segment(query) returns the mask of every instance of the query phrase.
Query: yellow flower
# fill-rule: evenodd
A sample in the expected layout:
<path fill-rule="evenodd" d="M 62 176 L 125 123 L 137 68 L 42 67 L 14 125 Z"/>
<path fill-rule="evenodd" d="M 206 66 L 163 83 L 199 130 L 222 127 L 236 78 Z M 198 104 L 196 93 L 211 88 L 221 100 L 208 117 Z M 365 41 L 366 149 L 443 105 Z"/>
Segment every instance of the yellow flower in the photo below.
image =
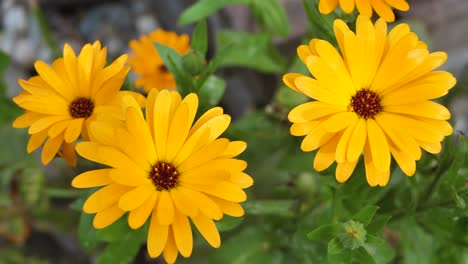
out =
<path fill-rule="evenodd" d="M 88 139 L 88 126 L 96 119 L 96 115 L 101 112 L 110 112 L 123 117 L 119 100 L 122 95 L 127 94 L 137 97 L 140 102 L 144 102 L 144 96 L 130 92 L 119 92 L 123 82 L 129 70 L 125 64 L 128 56 L 124 55 L 105 68 L 107 48 L 101 48 L 100 42 L 96 41 L 93 45 L 89 44 L 85 45 L 77 58 L 70 45 L 65 44 L 62 58 L 55 60 L 52 67 L 41 61 L 37 61 L 34 65 L 38 75 L 26 80 L 19 79 L 19 83 L 24 90 L 12 100 L 27 112 L 13 121 L 13 128 L 29 128 L 28 132 L 31 136 L 26 149 L 30 154 L 44 143 L 41 158 L 43 164 L 47 164 L 54 158 L 57 153 L 65 158 L 70 165 L 75 166 L 76 162 L 76 156 L 74 150 L 74 143 L 81 134 L 84 139 Z"/>
<path fill-rule="evenodd" d="M 107 227 L 129 211 L 128 224 L 133 229 L 139 228 L 150 218 L 147 247 L 150 256 L 154 258 L 162 254 L 168 263 L 174 263 L 179 253 L 186 258 L 191 255 L 193 244 L 190 220 L 212 247 L 218 248 L 220 244 L 220 237 L 213 220 L 220 220 L 224 214 L 236 217 L 241 217 L 245 213 L 239 203 L 245 201 L 247 197 L 243 189 L 253 185 L 253 179 L 243 171 L 247 165 L 245 161 L 233 158 L 246 149 L 246 143 L 239 141 L 230 141 L 225 138 L 218 138 L 227 128 L 230 123 L 230 116 L 226 115 L 220 107 L 213 108 L 206 112 L 193 124 L 198 106 L 198 98 L 196 94 L 190 94 L 182 100 L 179 92 L 153 89 L 148 96 L 146 110 L 146 121 L 139 107 L 132 98 L 126 97 L 126 120 L 121 123 L 105 121 L 92 124 L 93 142 L 83 142 L 78 144 L 76 149 L 82 157 L 111 167 L 104 169 L 89 171 L 79 175 L 73 180 L 72 185 L 77 188 L 88 188 L 104 186 L 89 197 L 82 208 L 85 213 L 96 213 L 93 224 L 96 229 Z"/>
<path fill-rule="evenodd" d="M 415 161 L 421 158 L 421 148 L 431 153 L 439 153 L 441 149 L 441 141 L 453 131 L 447 120 L 451 117 L 446 107 L 429 100 L 443 96 L 455 85 L 456 80 L 450 73 L 443 71 L 433 71 L 446 61 L 447 55 L 442 52 L 429 53 L 425 43 L 419 40 L 407 24 L 399 24 L 387 36 L 387 25 L 381 18 L 373 25 L 367 16 L 359 16 L 356 24 L 357 34 L 353 33 L 342 20 L 336 20 L 334 24 L 335 34 L 341 54 L 328 42 L 314 38 L 308 46 L 302 45 L 298 47 L 298 55 L 307 66 L 314 78 L 294 73 L 287 73 L 282 80 L 292 89 L 316 100 L 298 106 L 289 113 L 289 120 L 294 123 L 289 131 L 296 136 L 306 135 L 301 145 L 302 151 L 312 151 L 318 149 L 314 162 L 314 168 L 319 171 L 326 169 L 335 161 L 337 162 L 336 177 L 340 183 L 344 182 L 350 177 L 363 150 L 367 181 L 372 186 L 385 186 L 389 180 L 391 155 L 407 176 L 414 175 L 416 167 Z"/>
<path fill-rule="evenodd" d="M 135 87 L 143 87 L 145 92 L 148 93 L 153 87 L 159 90 L 168 89 L 176 89 L 176 84 L 175 79 L 165 66 L 154 45 L 154 43 L 158 43 L 163 44 L 173 49 L 181 55 L 186 54 L 190 49 L 189 38 L 187 34 L 178 35 L 174 32 L 164 31 L 166 30 L 158 29 L 146 36 L 142 36 L 139 41 L 135 40 L 131 40 L 129 44 L 132 50 L 129 60 L 130 65 L 132 69 L 138 77 L 135 83 Z"/>
<path fill-rule="evenodd" d="M 320 13 L 325 14 L 330 14 L 340 3 L 341 9 L 346 13 L 352 13 L 356 4 L 359 13 L 368 17 L 372 17 L 373 9 L 382 18 L 388 22 L 393 22 L 395 18 L 392 7 L 398 10 L 404 11 L 408 11 L 410 7 L 406 0 L 320 0 L 319 5 L 319 9 Z"/>

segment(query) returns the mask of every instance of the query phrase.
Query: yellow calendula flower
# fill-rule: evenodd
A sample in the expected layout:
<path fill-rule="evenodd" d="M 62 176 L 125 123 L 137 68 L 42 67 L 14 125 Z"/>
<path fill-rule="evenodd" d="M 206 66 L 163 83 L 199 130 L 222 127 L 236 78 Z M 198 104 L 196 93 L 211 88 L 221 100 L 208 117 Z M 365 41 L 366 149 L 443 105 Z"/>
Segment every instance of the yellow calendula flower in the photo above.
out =
<path fill-rule="evenodd" d="M 367 181 L 372 186 L 385 186 L 389 180 L 391 155 L 407 176 L 414 175 L 416 168 L 415 160 L 419 160 L 421 156 L 421 148 L 431 153 L 439 153 L 441 149 L 441 141 L 453 132 L 448 120 L 451 114 L 445 107 L 430 100 L 446 95 L 457 81 L 450 73 L 443 71 L 433 71 L 446 61 L 447 55 L 442 52 L 430 53 L 425 43 L 419 40 L 407 24 L 399 24 L 387 36 L 387 24 L 380 18 L 374 25 L 367 16 L 358 16 L 355 35 L 342 20 L 336 20 L 334 24 L 335 34 L 341 54 L 329 43 L 323 40 L 312 39 L 309 45 L 298 46 L 298 55 L 307 66 L 314 78 L 294 73 L 287 74 L 282 78 L 288 87 L 315 100 L 298 106 L 289 113 L 289 120 L 294 123 L 289 131 L 296 136 L 306 136 L 301 144 L 302 151 L 312 151 L 318 149 L 314 162 L 314 168 L 319 171 L 326 169 L 335 161 L 337 162 L 336 177 L 339 182 L 345 182 L 351 175 L 363 151 Z"/>
<path fill-rule="evenodd" d="M 373 10 L 382 18 L 388 22 L 392 22 L 395 20 L 395 16 L 393 12 L 392 7 L 398 10 L 403 11 L 407 11 L 410 9 L 409 5 L 406 0 L 320 0 L 319 5 L 319 9 L 320 13 L 324 14 L 328 14 L 334 11 L 339 3 L 341 8 L 344 12 L 349 14 L 354 11 L 355 4 L 360 14 L 364 15 L 370 18 L 373 14 Z"/>
<path fill-rule="evenodd" d="M 245 161 L 233 158 L 245 150 L 246 144 L 240 141 L 231 141 L 225 138 L 218 138 L 230 125 L 230 116 L 226 115 L 220 107 L 212 108 L 194 122 L 198 106 L 198 98 L 196 94 L 190 94 L 182 100 L 179 92 L 153 89 L 148 96 L 146 110 L 146 120 L 139 107 L 132 98 L 126 96 L 126 120 L 121 122 L 99 121 L 91 125 L 93 136 L 92 142 L 80 142 L 76 148 L 78 153 L 85 158 L 111 167 L 79 174 L 71 184 L 77 188 L 90 188 L 104 186 L 88 198 L 83 207 L 83 212 L 91 214 L 96 213 L 93 224 L 96 229 L 107 227 L 128 212 L 128 224 L 133 229 L 138 229 L 150 218 L 149 229 L 147 240 L 147 248 L 150 256 L 154 258 L 162 254 L 168 263 L 174 263 L 179 253 L 186 258 L 191 255 L 193 244 L 190 220 L 212 247 L 218 248 L 221 242 L 220 236 L 213 220 L 220 220 L 224 214 L 236 217 L 241 217 L 245 213 L 239 203 L 247 199 L 246 193 L 242 190 L 254 184 L 252 178 L 243 172 L 248 165 Z"/>
<path fill-rule="evenodd" d="M 167 46 L 173 49 L 181 55 L 186 54 L 190 49 L 189 36 L 185 34 L 178 35 L 174 32 L 167 31 L 160 29 L 158 29 L 147 35 L 140 37 L 139 41 L 135 40 L 131 40 L 129 44 L 132 50 L 130 55 L 129 62 L 132 69 L 138 77 L 135 83 L 135 87 L 142 87 L 147 94 L 153 87 L 159 90 L 168 89 L 176 89 L 176 84 L 175 79 L 165 66 L 154 44 L 155 43 L 159 43 Z"/>
<path fill-rule="evenodd" d="M 47 164 L 54 158 L 57 153 L 65 158 L 68 163 L 73 166 L 77 163 L 74 148 L 74 143 L 81 134 L 87 141 L 89 124 L 95 120 L 98 113 L 103 112 L 109 112 L 123 117 L 120 104 L 120 98 L 125 94 L 135 96 L 140 102 L 144 104 L 144 96 L 135 93 L 119 91 L 129 70 L 125 64 L 127 60 L 127 55 L 123 55 L 106 67 L 106 48 L 101 48 L 100 42 L 96 41 L 93 45 L 89 44 L 85 45 L 77 57 L 69 45 L 65 44 L 63 51 L 63 58 L 56 59 L 51 67 L 42 61 L 37 61 L 34 65 L 38 75 L 26 80 L 19 80 L 19 83 L 24 90 L 12 100 L 27 112 L 13 121 L 13 128 L 29 128 L 28 132 L 31 136 L 26 149 L 30 154 L 44 143 L 41 159 L 43 164 Z"/>

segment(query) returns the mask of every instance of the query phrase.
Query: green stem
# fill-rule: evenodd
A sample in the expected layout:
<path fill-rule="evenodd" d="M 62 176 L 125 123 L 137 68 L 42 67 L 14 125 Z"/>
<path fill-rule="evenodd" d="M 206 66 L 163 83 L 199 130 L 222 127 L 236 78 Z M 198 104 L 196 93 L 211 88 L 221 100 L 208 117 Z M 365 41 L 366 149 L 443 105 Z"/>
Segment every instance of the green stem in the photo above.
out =
<path fill-rule="evenodd" d="M 340 188 L 338 187 L 334 189 L 334 191 L 332 205 L 332 223 L 337 223 L 339 219 L 339 213 L 341 209 L 341 195 Z"/>
<path fill-rule="evenodd" d="M 41 33 L 44 40 L 51 51 L 53 55 L 54 58 L 57 58 L 61 56 L 61 54 L 57 44 L 53 38 L 47 22 L 43 13 L 39 6 L 37 0 L 31 0 L 30 3 L 32 14 L 35 18 L 36 19 L 39 26 L 39 29 Z"/>
<path fill-rule="evenodd" d="M 83 191 L 79 190 L 75 190 L 66 188 L 49 188 L 46 190 L 46 194 L 50 197 L 55 198 L 73 198 L 80 197 L 83 195 Z"/>

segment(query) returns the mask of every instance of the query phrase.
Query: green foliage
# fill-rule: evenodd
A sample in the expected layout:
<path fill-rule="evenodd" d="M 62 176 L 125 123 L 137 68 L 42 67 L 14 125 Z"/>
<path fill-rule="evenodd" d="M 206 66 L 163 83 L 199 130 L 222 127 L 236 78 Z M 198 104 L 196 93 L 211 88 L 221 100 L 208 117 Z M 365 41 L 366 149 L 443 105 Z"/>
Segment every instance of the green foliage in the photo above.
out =
<path fill-rule="evenodd" d="M 205 56 L 208 48 L 208 33 L 206 20 L 203 20 L 199 21 L 193 33 L 191 43 L 191 47 L 192 49 L 197 51 L 203 56 Z"/>
<path fill-rule="evenodd" d="M 283 7 L 281 5 L 278 0 L 201 0 L 194 4 L 183 12 L 179 19 L 179 24 L 185 25 L 204 19 L 213 13 L 226 6 L 226 5 L 239 4 L 249 5 L 251 7 L 252 11 L 257 18 L 260 25 L 264 27 L 266 31 L 283 36 L 287 36 L 289 32 L 289 27 L 288 18 Z"/>
<path fill-rule="evenodd" d="M 271 36 L 265 33 L 261 33 L 251 34 L 242 32 L 226 31 L 218 33 L 217 40 L 217 46 L 219 51 L 229 47 L 222 59 L 221 66 L 241 66 L 255 69 L 262 72 L 268 72 L 279 73 L 285 70 L 286 65 L 285 61 L 279 53 L 273 46 Z"/>
<path fill-rule="evenodd" d="M 247 190 L 249 199 L 242 204 L 246 214 L 242 217 L 224 216 L 216 225 L 222 236 L 221 249 L 212 249 L 195 229 L 193 256 L 189 260 L 179 259 L 180 263 L 232 263 L 236 264 L 291 263 L 468 263 L 468 192 L 467 177 L 468 139 L 458 134 L 447 138 L 439 155 L 423 154 L 414 177 L 406 177 L 393 161 L 390 181 L 386 187 L 369 187 L 365 177 L 364 163 L 360 160 L 352 177 L 343 185 L 335 180 L 335 165 L 320 173 L 313 170 L 314 152 L 303 153 L 300 148 L 301 139 L 290 135 L 290 124 L 287 119 L 289 110 L 311 99 L 289 89 L 279 81 L 276 86 L 277 91 L 272 102 L 262 109 L 255 109 L 233 122 L 224 136 L 232 140 L 247 141 L 248 147 L 240 157 L 249 163 L 246 172 L 254 178 L 256 184 Z M 0 212 L 0 237 L 21 245 L 27 238 L 25 230 L 30 226 L 40 231 L 53 233 L 76 230 L 82 248 L 87 254 L 96 256 L 95 263 L 130 263 L 146 243 L 148 226 L 133 230 L 129 228 L 126 215 L 105 229 L 96 230 L 93 226 L 94 215 L 81 213 L 84 200 L 96 190 L 86 192 L 69 189 L 69 178 L 58 182 L 45 174 L 55 170 L 63 172 L 56 162 L 46 172 L 37 166 L 36 156 L 26 154 L 27 132 L 11 128 L 11 121 L 21 113 L 13 102 L 5 96 L 6 88 L 2 78 L 11 59 L 0 50 Z M 286 60 L 273 43 L 273 37 L 289 35 L 288 16 L 278 0 L 200 0 L 185 10 L 178 20 L 181 25 L 197 22 L 191 40 L 191 50 L 182 56 L 169 47 L 156 43 L 156 47 L 165 65 L 175 78 L 178 91 L 184 96 L 190 93 L 197 93 L 199 97 L 198 115 L 219 104 L 225 93 L 226 83 L 216 71 L 224 67 L 244 67 L 263 73 L 274 74 L 279 80 L 286 71 L 309 75 L 306 65 L 296 56 Z M 258 33 L 237 32 L 228 30 L 216 32 L 216 53 L 208 61 L 208 16 L 228 5 L 247 5 L 258 23 Z M 336 45 L 332 24 L 336 18 L 343 19 L 353 30 L 357 13 L 345 14 L 338 9 L 329 15 L 321 15 L 318 10 L 318 0 L 304 0 L 304 11 L 307 15 L 309 24 L 307 36 L 301 42 L 307 45 L 312 37 L 324 39 Z M 46 263 L 39 259 L 26 257 L 16 249 L 7 248 L 1 252 L 0 263 Z M 58 53 L 43 16 L 37 6 L 32 12 L 39 19 L 41 30 L 49 46 Z M 414 30 L 422 31 L 416 22 Z M 80 166 L 73 174 L 86 168 Z M 75 223 L 80 211 L 79 223 Z"/>

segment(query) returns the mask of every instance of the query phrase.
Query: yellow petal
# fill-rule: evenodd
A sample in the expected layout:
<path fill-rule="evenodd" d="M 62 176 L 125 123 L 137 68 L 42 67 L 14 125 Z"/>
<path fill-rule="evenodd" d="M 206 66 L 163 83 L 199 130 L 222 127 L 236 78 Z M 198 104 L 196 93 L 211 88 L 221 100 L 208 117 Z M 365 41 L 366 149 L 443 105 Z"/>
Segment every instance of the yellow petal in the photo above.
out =
<path fill-rule="evenodd" d="M 335 134 L 333 133 L 328 133 L 324 127 L 324 122 L 320 124 L 312 131 L 305 137 L 301 144 L 301 149 L 306 152 L 308 151 L 312 151 L 320 147 L 329 141 Z"/>
<path fill-rule="evenodd" d="M 241 173 L 235 173 L 231 175 L 230 180 L 233 184 L 234 183 L 243 189 L 247 188 L 253 185 L 254 182 L 252 178 L 247 174 L 243 172 L 239 172 Z"/>
<path fill-rule="evenodd" d="M 421 102 L 428 100 L 437 98 L 447 94 L 449 90 L 456 84 L 456 80 L 451 73 L 440 71 L 438 72 L 431 72 L 390 92 L 387 94 L 383 94 L 381 104 L 384 108 L 389 105 L 400 105 Z"/>
<path fill-rule="evenodd" d="M 301 77 L 299 76 L 304 76 L 303 74 L 293 73 L 288 73 L 284 75 L 282 79 L 285 85 L 293 90 L 297 92 L 302 93 L 296 86 L 295 83 L 296 78 Z M 305 47 L 308 51 L 308 47 L 304 45 L 299 46 L 301 47 Z M 299 50 L 298 48 L 298 52 L 299 54 Z"/>
<path fill-rule="evenodd" d="M 337 106 L 342 107 L 348 107 L 351 97 L 345 94 L 338 96 L 331 91 L 326 88 L 321 86 L 320 82 L 314 79 L 309 77 L 304 76 L 302 77 L 298 77 L 295 81 L 296 87 L 302 91 L 306 95 L 314 99 L 328 104 Z M 318 60 L 313 56 L 309 56 L 308 61 L 308 65 L 314 65 L 314 60 Z"/>
<path fill-rule="evenodd" d="M 388 183 L 390 175 L 390 171 L 389 168 L 386 170 L 382 171 L 375 167 L 375 164 L 372 159 L 372 156 L 369 144 L 366 144 L 364 151 L 365 168 L 366 172 L 366 178 L 370 186 L 374 187 L 378 185 L 380 186 L 384 186 Z"/>
<path fill-rule="evenodd" d="M 49 137 L 55 137 L 62 133 L 67 129 L 69 125 L 74 119 L 66 119 L 68 120 L 63 120 L 56 123 L 52 125 L 47 129 Z"/>
<path fill-rule="evenodd" d="M 392 10 L 384 1 L 385 0 L 373 0 L 372 3 L 372 5 L 377 14 L 388 22 L 392 22 L 396 19 Z"/>
<path fill-rule="evenodd" d="M 178 256 L 178 251 L 177 247 L 175 243 L 174 236 L 172 229 L 170 227 L 169 232 L 167 242 L 163 252 L 163 254 L 165 261 L 169 264 L 174 264 Z"/>
<path fill-rule="evenodd" d="M 393 121 L 388 119 L 388 115 L 386 113 L 382 113 L 375 116 L 375 119 L 386 135 L 390 138 L 392 143 L 402 152 L 404 152 L 411 156 L 414 160 L 419 160 L 421 156 L 421 151 L 418 144 L 416 142 L 412 137 L 408 137 L 407 134 L 406 128 L 402 128 L 400 124 L 397 120 Z M 395 121 L 397 123 L 391 123 Z"/>
<path fill-rule="evenodd" d="M 66 85 L 65 84 L 60 76 L 49 66 L 43 62 L 41 61 L 37 61 L 34 65 L 34 66 L 36 70 L 43 80 L 59 94 L 64 98 L 70 101 L 72 101 L 76 96 L 76 91 L 75 91 Z"/>
<path fill-rule="evenodd" d="M 193 245 L 193 240 L 191 227 L 187 216 L 177 213 L 172 226 L 175 243 L 178 249 L 182 256 L 187 257 L 191 256 Z"/>
<path fill-rule="evenodd" d="M 179 188 L 186 196 L 191 198 L 190 206 L 195 207 L 199 209 L 201 213 L 211 218 L 212 219 L 220 220 L 222 217 L 223 213 L 218 205 L 210 198 L 206 195 L 200 192 L 182 186 Z M 201 214 L 196 214 L 199 215 Z"/>
<path fill-rule="evenodd" d="M 424 101 L 426 102 L 417 103 L 402 105 L 390 105 L 384 107 L 384 111 L 394 113 L 404 114 L 423 117 L 432 118 L 440 120 L 446 120 L 450 119 L 450 113 L 448 109 L 441 105 L 431 101 Z"/>
<path fill-rule="evenodd" d="M 65 132 L 64 137 L 66 143 L 70 143 L 75 141 L 80 135 L 81 134 L 81 130 L 83 123 L 84 118 L 77 118 L 70 122 Z"/>
<path fill-rule="evenodd" d="M 195 132 L 207 122 L 218 116 L 224 115 L 223 114 L 223 109 L 220 107 L 214 107 L 205 112 L 195 123 L 192 127 L 189 133 L 189 136 L 193 135 Z"/>
<path fill-rule="evenodd" d="M 366 121 L 364 118 L 359 118 L 359 119 L 350 138 L 350 142 L 348 147 L 347 156 L 347 160 L 351 162 L 356 161 L 360 158 L 359 157 L 363 150 L 366 139 L 367 132 Z"/>
<path fill-rule="evenodd" d="M 230 116 L 226 115 L 222 115 L 213 118 L 205 123 L 194 133 L 189 137 L 178 153 L 173 162 L 177 166 L 179 165 L 187 158 L 201 147 L 206 144 L 211 142 L 222 134 L 226 130 L 229 125 L 231 120 Z"/>
<path fill-rule="evenodd" d="M 71 167 L 76 167 L 77 158 L 76 155 L 75 151 L 75 147 L 74 143 L 65 143 L 65 141 L 62 145 L 62 151 L 60 152 L 59 153 Z"/>
<path fill-rule="evenodd" d="M 159 224 L 164 225 L 170 225 L 174 220 L 174 205 L 168 191 L 161 191 L 159 197 L 160 195 L 159 200 L 157 208 L 157 218 L 159 222 Z"/>
<path fill-rule="evenodd" d="M 182 102 L 178 107 L 173 116 L 169 129 L 167 143 L 167 160 L 172 160 L 180 149 L 184 143 L 187 137 L 196 114 L 196 110 L 198 107 L 198 97 L 194 94 L 189 94 Z"/>
<path fill-rule="evenodd" d="M 416 164 L 414 159 L 413 159 L 407 154 L 398 150 L 391 146 L 390 145 L 390 149 L 393 156 L 395 160 L 398 164 L 402 171 L 408 176 L 413 176 L 416 170 Z"/>
<path fill-rule="evenodd" d="M 48 138 L 48 139 L 45 143 L 42 151 L 41 160 L 44 165 L 48 164 L 55 156 L 57 153 L 63 141 L 63 135 L 60 135 L 54 138 Z"/>
<path fill-rule="evenodd" d="M 351 124 L 356 122 L 358 118 L 358 116 L 353 112 L 341 112 L 330 116 L 323 124 L 324 129 L 328 132 L 333 133 L 339 132 L 347 127 Z"/>
<path fill-rule="evenodd" d="M 368 119 L 367 122 L 368 140 L 372 157 L 373 162 L 377 170 L 381 171 L 385 171 L 389 170 L 390 162 L 391 161 L 389 145 L 385 135 L 379 125 L 372 119 Z"/>
<path fill-rule="evenodd" d="M 314 169 L 318 171 L 322 171 L 328 168 L 335 161 L 336 149 L 339 141 L 343 133 L 338 133 L 328 142 L 322 146 L 316 154 L 314 160 Z"/>
<path fill-rule="evenodd" d="M 149 184 L 152 182 L 149 178 L 149 173 L 139 168 L 138 169 L 134 168 L 130 169 L 126 168 L 120 168 L 118 169 L 112 169 L 109 173 L 112 180 L 120 184 L 128 186 L 137 186 L 142 185 Z"/>
<path fill-rule="evenodd" d="M 409 4 L 404 0 L 386 0 L 387 3 L 396 9 L 403 11 L 408 11 L 410 8 Z"/>
<path fill-rule="evenodd" d="M 161 160 L 165 160 L 166 155 L 167 141 L 168 132 L 169 124 L 169 114 L 171 106 L 171 96 L 167 90 L 162 90 L 158 95 L 156 99 L 154 113 L 154 127 L 155 145 L 157 153 L 157 157 Z"/>
<path fill-rule="evenodd" d="M 232 158 L 240 154 L 247 148 L 247 144 L 245 142 L 241 141 L 232 141 L 231 143 L 230 141 L 227 147 L 223 152 L 223 153 L 218 156 L 218 158 Z"/>
<path fill-rule="evenodd" d="M 128 222 L 129 226 L 133 229 L 137 229 L 144 225 L 148 218 L 154 210 L 158 195 L 158 192 L 153 192 L 151 196 L 140 206 L 129 213 Z"/>
<path fill-rule="evenodd" d="M 321 14 L 328 14 L 332 12 L 336 8 L 338 4 L 338 0 L 321 0 L 319 3 L 319 10 Z"/>
<path fill-rule="evenodd" d="M 117 184 L 110 184 L 100 189 L 92 194 L 85 202 L 83 206 L 83 211 L 86 213 L 96 213 L 117 203 L 118 199 L 126 192 L 131 188 L 125 186 Z"/>
<path fill-rule="evenodd" d="M 293 108 L 288 115 L 289 122 L 298 123 L 305 122 L 323 117 L 329 115 L 337 113 L 346 111 L 346 108 L 328 104 L 317 101 L 305 103 Z"/>
<path fill-rule="evenodd" d="M 127 128 L 130 133 L 139 141 L 138 145 L 143 147 L 142 151 L 147 161 L 154 162 L 159 157 L 156 153 L 155 144 L 152 138 L 149 130 L 141 111 L 134 108 L 128 108 L 126 115 Z"/>
<path fill-rule="evenodd" d="M 168 238 L 169 225 L 160 225 L 157 219 L 157 213 L 155 209 L 152 214 L 148 233 L 147 242 L 147 246 L 148 252 L 151 258 L 155 258 L 159 256 L 163 251 L 166 245 Z"/>
<path fill-rule="evenodd" d="M 352 174 L 356 166 L 357 162 L 357 161 L 353 162 L 349 162 L 337 163 L 336 172 L 336 178 L 339 183 L 343 183 L 349 179 L 349 178 Z"/>
<path fill-rule="evenodd" d="M 198 185 L 190 184 L 190 188 L 202 192 L 230 201 L 235 202 L 241 202 L 246 201 L 247 197 L 245 193 L 241 188 L 234 184 L 229 182 L 220 182 L 215 185 L 209 186 Z"/>
<path fill-rule="evenodd" d="M 170 194 L 175 206 L 182 214 L 190 216 L 195 216 L 199 213 L 198 205 L 192 201 L 193 197 L 191 197 L 184 191 L 185 187 L 179 187 L 171 190 Z"/>
<path fill-rule="evenodd" d="M 371 4 L 370 1 L 372 0 L 356 0 L 356 6 L 360 14 L 362 14 L 368 17 L 372 17 L 372 13 L 373 13 Z"/>
<path fill-rule="evenodd" d="M 342 9 L 345 13 L 351 13 L 354 9 L 355 0 L 339 0 L 340 5 Z"/>
<path fill-rule="evenodd" d="M 211 196 L 208 197 L 215 202 L 221 209 L 224 214 L 235 217 L 240 217 L 244 215 L 244 210 L 240 204 L 236 202 L 227 201 L 223 199 L 217 197 Z"/>
<path fill-rule="evenodd" d="M 29 112 L 30 111 L 27 112 L 15 119 L 12 125 L 15 128 L 26 128 L 26 127 L 30 126 L 42 117 L 44 116 L 40 114 L 35 112 Z"/>
<path fill-rule="evenodd" d="M 71 184 L 74 188 L 89 188 L 102 186 L 111 184 L 112 180 L 109 175 L 109 171 L 113 169 L 100 169 L 98 170 L 93 170 L 82 173 L 76 176 L 73 180 Z"/>
<path fill-rule="evenodd" d="M 199 166 L 215 158 L 224 151 L 227 147 L 229 143 L 229 139 L 221 138 L 223 139 L 218 139 L 204 146 L 197 151 L 192 154 L 183 162 L 178 167 L 179 172 L 183 172 Z"/>
<path fill-rule="evenodd" d="M 106 227 L 110 225 L 120 218 L 125 212 L 126 211 L 121 210 L 116 204 L 112 206 L 98 212 L 96 214 L 93 221 L 93 227 L 97 229 L 101 229 Z"/>
<path fill-rule="evenodd" d="M 219 248 L 221 244 L 221 241 L 219 233 L 216 226 L 212 220 L 202 214 L 200 214 L 196 217 L 191 218 L 195 226 L 210 245 L 215 248 Z"/>
<path fill-rule="evenodd" d="M 348 147 L 350 143 L 350 139 L 353 132 L 358 123 L 357 119 L 356 122 L 351 124 L 344 130 L 343 135 L 340 139 L 337 146 L 336 150 L 336 154 L 335 158 L 338 163 L 342 163 L 345 162 L 348 150 Z"/>
<path fill-rule="evenodd" d="M 54 116 L 49 116 L 39 119 L 31 125 L 31 126 L 28 131 L 29 134 L 34 134 L 43 130 L 60 121 L 68 119 L 68 116 L 60 115 L 52 115 Z"/>
<path fill-rule="evenodd" d="M 440 142 L 428 142 L 418 141 L 418 142 L 423 149 L 430 153 L 434 154 L 438 154 L 442 150 L 442 146 L 441 146 Z"/>
<path fill-rule="evenodd" d="M 146 184 L 137 187 L 124 194 L 120 199 L 118 204 L 121 209 L 126 211 L 130 211 L 136 209 L 136 208 L 141 206 L 152 194 L 152 193 L 156 192 L 154 185 L 150 184 Z"/>
<path fill-rule="evenodd" d="M 47 130 L 44 130 L 42 131 L 32 135 L 31 136 L 28 142 L 27 147 L 27 151 L 29 155 L 31 153 L 42 145 L 47 138 Z"/>

